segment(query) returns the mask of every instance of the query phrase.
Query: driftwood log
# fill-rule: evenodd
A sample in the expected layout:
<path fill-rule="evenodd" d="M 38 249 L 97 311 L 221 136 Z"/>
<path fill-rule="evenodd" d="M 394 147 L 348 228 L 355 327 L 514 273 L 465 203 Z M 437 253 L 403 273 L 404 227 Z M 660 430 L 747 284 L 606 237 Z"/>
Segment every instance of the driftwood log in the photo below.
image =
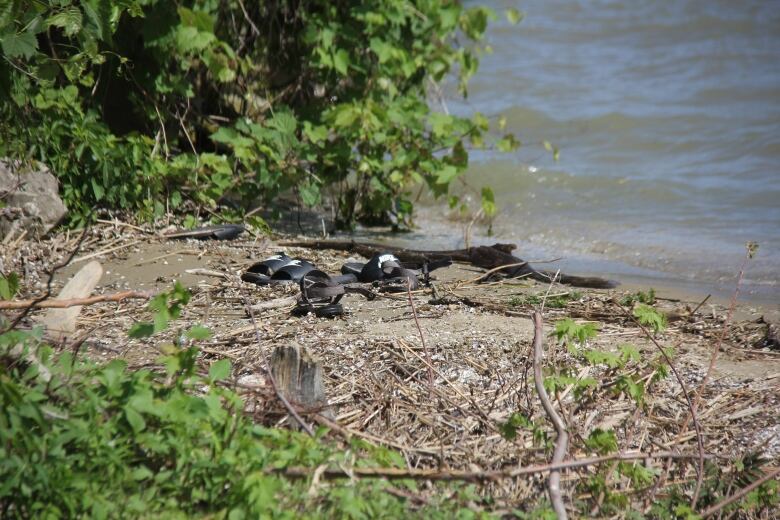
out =
<path fill-rule="evenodd" d="M 535 269 L 523 260 L 511 254 L 515 245 L 498 243 L 491 246 L 481 246 L 455 250 L 430 251 L 409 249 L 374 243 L 360 243 L 352 241 L 296 241 L 285 242 L 281 245 L 322 250 L 326 249 L 353 252 L 368 258 L 381 252 L 390 252 L 403 262 L 410 263 L 419 263 L 448 257 L 457 262 L 467 263 L 486 269 L 494 269 L 503 266 L 512 266 L 498 271 L 509 277 L 527 277 L 544 282 L 551 282 L 555 276 L 558 282 L 569 285 L 588 288 L 613 288 L 617 286 L 617 282 L 597 277 L 586 277 L 557 273 Z"/>

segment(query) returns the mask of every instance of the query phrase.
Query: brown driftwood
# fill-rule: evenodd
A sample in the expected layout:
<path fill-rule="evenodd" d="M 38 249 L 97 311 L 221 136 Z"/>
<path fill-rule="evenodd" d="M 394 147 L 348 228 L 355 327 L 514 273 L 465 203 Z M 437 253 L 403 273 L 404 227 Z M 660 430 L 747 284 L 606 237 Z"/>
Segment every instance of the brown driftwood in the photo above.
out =
<path fill-rule="evenodd" d="M 434 251 L 409 249 L 374 243 L 359 243 L 352 241 L 294 241 L 281 244 L 287 246 L 346 251 L 356 253 L 369 258 L 375 254 L 389 251 L 403 262 L 413 262 L 417 263 L 450 257 L 453 261 L 468 263 L 481 268 L 490 269 L 513 265 L 498 271 L 510 277 L 527 277 L 544 282 L 555 280 L 564 284 L 589 288 L 611 288 L 617 286 L 615 282 L 597 277 L 584 277 L 551 272 L 534 269 L 530 264 L 510 253 L 516 248 L 511 244 L 495 244 L 491 246 L 480 246 L 463 249 Z"/>

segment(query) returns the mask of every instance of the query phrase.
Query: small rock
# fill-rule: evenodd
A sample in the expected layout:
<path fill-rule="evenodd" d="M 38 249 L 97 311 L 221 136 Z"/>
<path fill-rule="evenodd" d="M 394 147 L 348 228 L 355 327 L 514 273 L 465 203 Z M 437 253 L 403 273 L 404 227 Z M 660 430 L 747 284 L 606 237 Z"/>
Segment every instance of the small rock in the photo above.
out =
<path fill-rule="evenodd" d="M 58 194 L 59 183 L 57 179 L 46 166 L 39 163 L 34 169 L 7 159 L 0 159 L 0 199 L 4 204 L 0 211 L 0 240 L 11 234 L 18 236 L 26 229 L 28 238 L 38 238 L 44 235 L 63 219 L 67 210 Z"/>

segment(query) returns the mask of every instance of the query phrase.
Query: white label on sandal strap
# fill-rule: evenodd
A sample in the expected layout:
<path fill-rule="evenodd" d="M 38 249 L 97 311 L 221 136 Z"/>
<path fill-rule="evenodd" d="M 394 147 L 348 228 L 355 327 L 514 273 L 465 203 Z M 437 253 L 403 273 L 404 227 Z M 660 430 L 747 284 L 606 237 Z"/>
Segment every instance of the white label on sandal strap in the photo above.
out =
<path fill-rule="evenodd" d="M 381 255 L 378 259 L 379 265 L 380 265 L 386 262 L 391 261 L 398 262 L 398 260 L 395 256 L 391 254 L 386 254 L 388 255 Z"/>

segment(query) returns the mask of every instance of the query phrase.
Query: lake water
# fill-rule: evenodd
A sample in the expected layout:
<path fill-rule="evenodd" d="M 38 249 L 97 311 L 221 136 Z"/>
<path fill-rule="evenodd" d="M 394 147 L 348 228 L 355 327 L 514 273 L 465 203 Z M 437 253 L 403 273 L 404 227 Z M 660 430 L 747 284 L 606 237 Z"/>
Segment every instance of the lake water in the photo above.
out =
<path fill-rule="evenodd" d="M 478 188 L 483 184 L 493 186 L 500 212 L 494 227 L 495 238 L 475 235 L 475 242 L 513 241 L 519 244 L 518 255 L 528 258 L 565 256 L 561 269 L 643 280 L 648 284 L 673 285 L 723 294 L 731 290 L 748 240 L 760 243 L 759 256 L 748 265 L 743 295 L 758 301 L 780 303 L 780 1 L 646 1 L 642 2 L 535 0 L 520 2 L 486 2 L 502 16 L 490 26 L 487 40 L 494 52 L 484 56 L 466 102 L 447 95 L 448 110 L 461 114 L 479 111 L 491 117 L 507 116 L 507 126 L 525 145 L 516 152 L 474 151 L 467 180 Z M 462 242 L 461 234 L 430 208 L 422 216 L 435 240 L 451 246 Z M 505 7 L 520 8 L 526 18 L 514 27 L 502 17 Z M 540 144 L 547 139 L 561 149 L 558 163 Z"/>

